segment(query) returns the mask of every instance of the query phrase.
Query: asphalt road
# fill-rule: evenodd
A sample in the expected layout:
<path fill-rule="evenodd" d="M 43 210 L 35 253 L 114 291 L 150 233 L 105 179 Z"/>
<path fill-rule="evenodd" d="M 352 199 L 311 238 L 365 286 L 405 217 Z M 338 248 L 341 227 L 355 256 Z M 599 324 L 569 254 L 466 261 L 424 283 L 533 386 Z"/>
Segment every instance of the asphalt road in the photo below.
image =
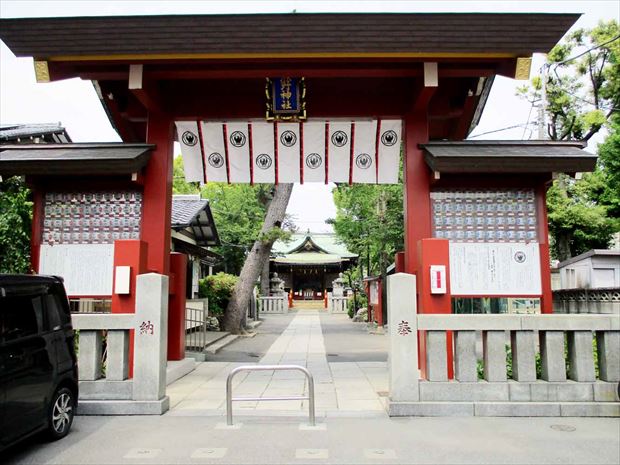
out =
<path fill-rule="evenodd" d="M 386 416 L 345 418 L 319 418 L 318 423 L 323 429 L 307 431 L 300 428 L 306 418 L 282 417 L 239 417 L 234 420 L 243 423 L 239 429 L 226 429 L 224 417 L 184 416 L 77 417 L 71 434 L 59 442 L 49 443 L 34 438 L 11 449 L 0 460 L 4 464 L 170 464 L 193 463 L 238 464 L 292 464 L 303 463 L 356 464 L 525 464 L 617 464 L 620 460 L 620 420 L 607 418 L 390 418 Z"/>

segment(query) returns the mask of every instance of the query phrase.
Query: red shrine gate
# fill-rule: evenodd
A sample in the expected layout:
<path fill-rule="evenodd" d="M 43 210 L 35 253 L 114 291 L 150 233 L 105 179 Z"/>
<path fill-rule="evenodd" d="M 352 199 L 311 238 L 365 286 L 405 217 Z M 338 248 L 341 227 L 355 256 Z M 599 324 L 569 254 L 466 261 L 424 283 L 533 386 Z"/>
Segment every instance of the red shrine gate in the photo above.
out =
<path fill-rule="evenodd" d="M 240 15 L 2 19 L 0 36 L 17 56 L 33 56 L 39 82 L 77 77 L 93 81 L 103 104 L 124 145 L 70 144 L 63 146 L 60 164 L 42 156 L 29 166 L 3 151 L 3 173 L 18 172 L 28 175 L 35 193 L 32 245 L 32 268 L 39 271 L 44 247 L 45 195 L 56 192 L 89 192 L 95 189 L 140 194 L 139 224 L 129 240 L 110 235 L 100 241 L 114 245 L 112 267 L 130 266 L 132 287 L 128 293 L 111 292 L 114 313 L 133 312 L 136 275 L 149 271 L 171 276 L 168 359 L 183 359 L 185 256 L 170 253 L 170 216 L 174 139 L 182 144 L 188 179 L 197 181 L 260 182 L 396 182 L 402 138 L 405 193 L 405 250 L 400 271 L 417 274 L 420 313 L 450 313 L 452 296 L 539 296 L 543 313 L 552 312 L 545 192 L 553 172 L 584 171 L 593 168 L 594 158 L 581 153 L 579 144 L 520 142 L 461 142 L 478 122 L 495 75 L 528 79 L 530 55 L 550 50 L 578 17 L 570 14 L 289 14 L 285 15 Z M 282 103 L 281 93 L 265 98 L 265 78 L 280 82 L 280 88 L 303 79 L 304 87 L 284 88 L 294 96 Z M 525 271 L 531 278 L 514 287 L 514 270 Z M 288 100 L 303 103 L 294 114 L 285 112 Z"/>

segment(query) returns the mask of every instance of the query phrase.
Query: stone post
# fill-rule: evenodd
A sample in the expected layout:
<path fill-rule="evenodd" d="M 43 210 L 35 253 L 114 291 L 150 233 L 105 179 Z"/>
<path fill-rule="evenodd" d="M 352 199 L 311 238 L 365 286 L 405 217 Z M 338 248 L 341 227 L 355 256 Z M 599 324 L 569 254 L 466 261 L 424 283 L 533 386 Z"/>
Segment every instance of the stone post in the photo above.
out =
<path fill-rule="evenodd" d="M 109 330 L 107 338 L 107 363 L 106 378 L 110 381 L 121 381 L 128 378 L 129 366 L 129 332 L 125 330 Z"/>
<path fill-rule="evenodd" d="M 168 291 L 168 276 L 151 273 L 137 276 L 136 303 L 135 344 L 133 394 L 133 400 L 156 401 L 161 399 L 165 396 L 166 378 L 167 354 Z"/>
<path fill-rule="evenodd" d="M 540 331 L 540 348 L 542 372 L 542 379 L 551 382 L 562 382 L 566 381 L 566 370 L 564 354 L 564 331 Z"/>
<path fill-rule="evenodd" d="M 511 336 L 512 364 L 512 378 L 517 381 L 524 382 L 536 381 L 535 348 L 534 331 L 512 331 Z"/>
<path fill-rule="evenodd" d="M 575 381 L 588 382 L 595 381 L 595 372 L 593 356 L 593 337 L 591 331 L 569 331 L 567 334 L 568 352 L 570 367 L 570 371 L 569 375 L 571 379 Z"/>
<path fill-rule="evenodd" d="M 390 402 L 419 402 L 419 384 L 417 322 L 416 275 L 398 273 L 387 277 L 387 297 L 389 321 L 390 343 L 389 361 L 388 365 L 389 375 Z"/>
<path fill-rule="evenodd" d="M 483 347 L 484 377 L 487 382 L 503 382 L 507 381 L 506 366 L 505 335 L 505 331 L 483 331 Z"/>
<path fill-rule="evenodd" d="M 616 382 L 620 381 L 620 332 L 616 331 L 597 331 L 597 346 L 599 366 L 599 373 L 601 381 Z"/>
<path fill-rule="evenodd" d="M 79 379 L 93 381 L 102 377 L 102 334 L 100 330 L 81 330 L 79 336 L 79 351 L 78 355 L 79 371 Z"/>
<path fill-rule="evenodd" d="M 428 381 L 448 381 L 447 352 L 447 344 L 446 331 L 427 331 L 426 336 L 426 357 L 427 377 Z"/>
<path fill-rule="evenodd" d="M 455 378 L 461 382 L 477 382 L 477 361 L 475 348 L 476 340 L 476 331 L 455 331 Z"/>

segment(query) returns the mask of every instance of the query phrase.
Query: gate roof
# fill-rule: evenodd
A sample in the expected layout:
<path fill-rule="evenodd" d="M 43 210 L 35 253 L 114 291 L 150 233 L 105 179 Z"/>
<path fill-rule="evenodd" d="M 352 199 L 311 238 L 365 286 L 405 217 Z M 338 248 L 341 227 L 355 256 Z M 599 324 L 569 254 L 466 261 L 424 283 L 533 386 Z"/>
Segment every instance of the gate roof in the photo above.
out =
<path fill-rule="evenodd" d="M 273 54 L 331 54 L 355 56 L 377 53 L 383 56 L 426 56 L 471 54 L 476 55 L 529 56 L 534 52 L 548 52 L 580 16 L 576 14 L 460 14 L 451 13 L 335 14 L 294 14 L 185 15 L 2 19 L 0 23 L 0 36 L 16 55 L 45 58 L 62 57 L 107 59 L 138 58 L 146 59 L 189 58 L 221 57 L 226 54 L 263 56 Z"/>
<path fill-rule="evenodd" d="M 429 139 L 463 140 L 478 122 L 495 75 L 527 75 L 529 67 L 517 59 L 530 57 L 534 52 L 548 52 L 580 16 L 576 14 L 401 13 L 315 14 L 279 14 L 133 16 L 0 19 L 0 37 L 16 55 L 34 57 L 38 78 L 51 81 L 77 77 L 93 81 L 113 125 L 125 142 L 144 142 L 149 111 L 162 112 L 177 120 L 219 120 L 265 118 L 265 78 L 284 77 L 306 77 L 308 116 L 334 119 L 362 117 L 400 118 L 411 112 L 418 95 L 424 87 L 424 62 L 437 62 L 438 85 L 429 104 Z"/>

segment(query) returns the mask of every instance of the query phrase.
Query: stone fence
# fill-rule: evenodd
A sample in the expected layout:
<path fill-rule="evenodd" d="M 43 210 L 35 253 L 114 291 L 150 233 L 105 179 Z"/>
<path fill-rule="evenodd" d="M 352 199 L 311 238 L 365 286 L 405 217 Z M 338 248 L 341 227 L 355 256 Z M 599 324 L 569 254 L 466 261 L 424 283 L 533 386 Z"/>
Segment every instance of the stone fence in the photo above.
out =
<path fill-rule="evenodd" d="M 337 313 L 338 314 L 346 314 L 348 310 L 347 305 L 348 301 L 348 297 L 333 297 L 332 293 L 328 293 L 328 307 L 329 313 L 333 314 Z"/>
<path fill-rule="evenodd" d="M 620 288 L 597 288 L 595 289 L 565 289 L 553 291 L 553 305 L 554 313 L 582 313 L 605 314 L 620 314 Z"/>
<path fill-rule="evenodd" d="M 390 377 L 389 415 L 397 416 L 620 416 L 618 385 L 620 378 L 620 318 L 615 315 L 482 315 L 416 314 L 415 276 L 399 273 L 388 278 L 388 291 L 390 347 L 389 367 Z M 476 356 L 476 333 L 482 333 L 482 358 Z M 418 356 L 418 338 L 425 352 L 419 371 Z M 449 381 L 448 372 L 454 372 L 454 379 Z M 451 339 L 454 349 L 448 354 Z M 511 368 L 511 380 L 506 374 Z"/>
<path fill-rule="evenodd" d="M 79 331 L 78 361 L 79 365 L 79 387 L 80 393 L 78 411 L 80 415 L 131 414 L 161 414 L 169 409 L 169 399 L 165 394 L 166 378 L 168 300 L 168 277 L 152 273 L 138 276 L 136 286 L 136 314 L 72 314 L 73 328 Z M 129 380 L 130 362 L 129 342 L 131 329 L 133 331 L 135 359 L 133 363 L 133 377 Z M 104 349 L 107 355 L 104 362 Z"/>
<path fill-rule="evenodd" d="M 284 314 L 289 312 L 288 303 L 288 295 L 284 294 L 283 296 L 259 297 L 258 299 L 260 308 L 258 313 L 275 314 Z"/>

